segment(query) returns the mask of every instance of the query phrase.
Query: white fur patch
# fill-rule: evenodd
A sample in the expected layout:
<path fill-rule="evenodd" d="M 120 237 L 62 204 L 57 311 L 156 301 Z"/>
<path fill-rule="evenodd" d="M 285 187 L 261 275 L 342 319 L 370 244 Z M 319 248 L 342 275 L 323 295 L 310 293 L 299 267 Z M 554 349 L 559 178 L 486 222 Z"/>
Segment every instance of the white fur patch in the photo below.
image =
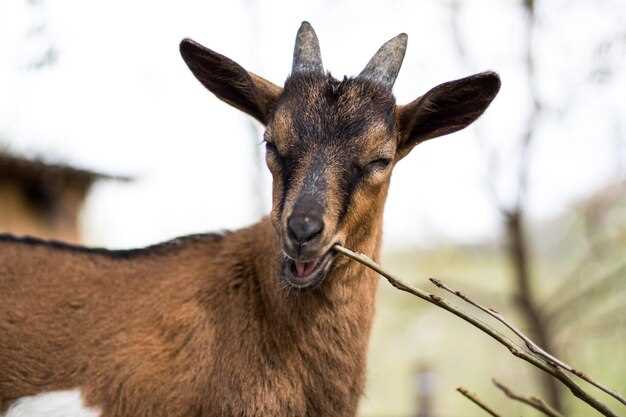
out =
<path fill-rule="evenodd" d="M 14 402 L 3 417 L 99 417 L 100 413 L 98 410 L 85 407 L 82 400 L 80 390 L 59 391 L 55 391 L 31 396 L 23 397 Z"/>

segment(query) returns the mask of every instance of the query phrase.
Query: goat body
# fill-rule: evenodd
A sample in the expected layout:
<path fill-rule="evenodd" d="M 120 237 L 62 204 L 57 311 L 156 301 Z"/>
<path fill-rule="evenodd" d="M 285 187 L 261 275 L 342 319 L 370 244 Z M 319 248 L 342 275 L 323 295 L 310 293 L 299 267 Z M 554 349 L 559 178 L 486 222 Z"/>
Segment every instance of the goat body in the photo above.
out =
<path fill-rule="evenodd" d="M 276 277 L 276 255 L 280 250 L 269 220 L 264 220 L 249 228 L 221 235 L 194 235 L 140 250 L 122 251 L 93 250 L 30 239 L 0 237 L 0 403 L 5 409 L 13 400 L 47 391 L 79 388 L 87 405 L 101 411 L 101 417 L 178 416 L 310 416 L 353 415 L 363 386 L 367 342 L 373 314 L 376 278 L 359 266 L 338 262 L 324 286 L 308 292 L 286 289 Z"/>

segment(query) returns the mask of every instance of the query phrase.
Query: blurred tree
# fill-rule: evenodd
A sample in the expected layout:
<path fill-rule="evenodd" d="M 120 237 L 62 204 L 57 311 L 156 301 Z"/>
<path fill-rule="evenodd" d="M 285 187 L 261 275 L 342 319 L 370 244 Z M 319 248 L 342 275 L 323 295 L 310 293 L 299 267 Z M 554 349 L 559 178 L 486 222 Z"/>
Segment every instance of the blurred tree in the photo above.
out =
<path fill-rule="evenodd" d="M 504 203 L 504 197 L 499 194 L 495 182 L 499 176 L 503 175 L 502 169 L 506 164 L 501 164 L 502 157 L 495 148 L 489 146 L 483 132 L 477 127 L 475 132 L 485 151 L 489 169 L 488 187 L 494 203 L 502 217 L 508 258 L 512 267 L 512 276 L 515 290 L 514 301 L 519 310 L 525 318 L 532 336 L 545 350 L 558 356 L 562 354 L 556 341 L 556 319 L 558 308 L 547 309 L 540 298 L 535 275 L 533 256 L 535 252 L 527 229 L 528 215 L 528 189 L 531 160 L 531 147 L 543 126 L 542 121 L 553 113 L 564 113 L 571 105 L 571 100 L 560 104 L 557 112 L 543 104 L 539 89 L 540 74 L 537 69 L 537 46 L 540 42 L 537 33 L 537 20 L 538 0 L 521 0 L 518 4 L 524 13 L 523 52 L 522 57 L 530 107 L 526 121 L 518 139 L 517 159 L 514 164 L 515 193 L 512 202 Z M 626 49 L 626 32 L 619 31 L 597 45 L 594 54 L 594 59 L 588 80 L 596 85 L 609 83 Z M 453 0 L 449 3 L 451 14 L 451 29 L 457 52 L 464 65 L 471 66 L 471 60 L 465 44 L 460 21 L 462 5 L 459 0 Z M 551 405 L 561 412 L 564 407 L 561 387 L 555 379 L 547 375 L 540 375 L 545 395 Z M 576 292 L 564 303 L 557 303 L 563 313 L 582 303 L 588 306 L 593 305 L 587 294 Z M 602 294 L 617 277 L 624 277 L 626 269 L 619 269 L 596 281 L 599 290 Z M 621 119 L 616 118 L 616 149 L 624 148 L 624 139 L 621 133 Z M 571 282 L 565 278 L 562 285 L 553 295 L 558 296 Z M 616 152 L 618 170 L 622 165 L 620 152 Z M 606 205 L 599 209 L 603 214 L 608 209 Z"/>

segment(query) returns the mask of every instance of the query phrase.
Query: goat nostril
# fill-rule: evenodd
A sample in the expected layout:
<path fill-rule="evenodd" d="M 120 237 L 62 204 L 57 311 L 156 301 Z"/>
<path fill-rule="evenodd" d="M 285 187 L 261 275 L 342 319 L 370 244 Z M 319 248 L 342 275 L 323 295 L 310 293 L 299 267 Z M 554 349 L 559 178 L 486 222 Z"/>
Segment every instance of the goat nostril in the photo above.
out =
<path fill-rule="evenodd" d="M 323 228 L 323 223 L 321 219 L 315 216 L 304 215 L 298 215 L 294 216 L 291 216 L 288 221 L 288 232 L 290 237 L 297 242 L 301 244 L 311 240 L 321 232 Z"/>

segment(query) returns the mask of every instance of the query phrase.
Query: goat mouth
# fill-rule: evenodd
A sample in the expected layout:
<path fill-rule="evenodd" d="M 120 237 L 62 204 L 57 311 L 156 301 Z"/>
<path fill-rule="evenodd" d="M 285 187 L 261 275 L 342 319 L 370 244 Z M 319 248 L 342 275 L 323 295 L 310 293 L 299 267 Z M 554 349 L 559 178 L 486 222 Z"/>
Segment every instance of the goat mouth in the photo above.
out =
<path fill-rule="evenodd" d="M 284 276 L 288 284 L 293 287 L 300 289 L 319 286 L 327 274 L 336 254 L 331 248 L 324 255 L 314 258 L 306 260 L 295 260 L 287 256 L 284 259 Z"/>

